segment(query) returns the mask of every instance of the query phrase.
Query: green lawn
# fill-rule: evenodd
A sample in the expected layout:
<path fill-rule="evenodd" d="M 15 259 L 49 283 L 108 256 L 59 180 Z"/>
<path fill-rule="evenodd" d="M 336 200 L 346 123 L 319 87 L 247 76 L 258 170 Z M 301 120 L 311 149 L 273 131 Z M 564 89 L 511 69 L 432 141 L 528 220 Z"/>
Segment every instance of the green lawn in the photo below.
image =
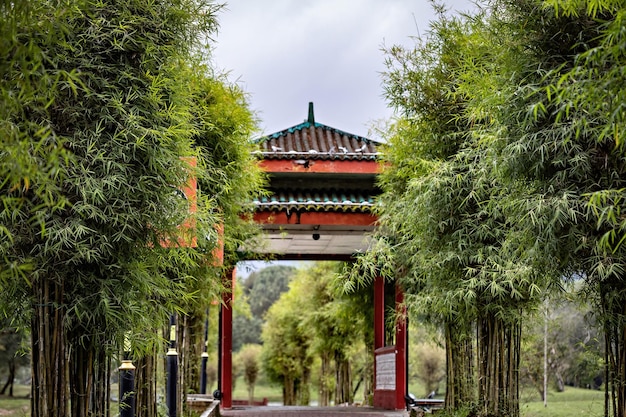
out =
<path fill-rule="evenodd" d="M 522 417 L 568 417 L 572 416 L 597 417 L 603 417 L 604 392 L 602 391 L 566 387 L 565 391 L 560 393 L 549 391 L 547 406 L 546 408 L 538 395 L 522 395 L 521 413 Z"/>
<path fill-rule="evenodd" d="M 267 397 L 269 402 L 282 402 L 282 390 L 279 386 L 270 385 L 265 381 L 260 381 L 255 385 L 254 400 L 259 401 Z M 246 387 L 242 377 L 237 378 L 237 379 L 233 393 L 233 399 L 242 400 L 247 400 L 248 396 Z M 412 384 L 410 388 L 411 392 L 414 392 L 416 396 L 421 397 L 425 396 L 423 385 L 417 381 L 414 385 Z M 363 403 L 363 397 L 362 386 L 356 395 L 355 402 Z M 312 402 L 318 401 L 316 389 L 313 386 L 310 393 Z"/>
<path fill-rule="evenodd" d="M 603 417 L 604 391 L 599 391 L 567 387 L 563 393 L 550 391 L 548 395 L 548 404 L 546 408 L 535 391 L 526 390 L 521 393 L 521 403 L 520 408 L 522 417 L 573 417 L 577 416 L 592 417 Z M 260 383 L 255 387 L 255 399 L 260 400 L 266 396 L 270 402 L 282 402 L 282 390 L 278 387 Z M 247 399 L 247 392 L 243 381 L 241 377 L 237 381 L 233 395 L 235 399 Z M 417 383 L 409 388 L 419 398 L 425 395 L 423 386 Z M 317 401 L 316 393 L 312 389 L 311 394 L 311 401 Z M 361 397 L 357 395 L 356 401 L 362 401 Z M 443 393 L 436 397 L 443 399 Z"/>
<path fill-rule="evenodd" d="M 572 416 L 597 417 L 603 417 L 604 392 L 566 387 L 565 391 L 561 393 L 555 392 L 549 392 L 548 399 L 548 405 L 545 409 L 543 403 L 535 392 L 525 391 L 521 394 L 522 399 L 520 408 L 522 417 L 568 417 Z M 15 397 L 0 396 L 0 417 L 25 417 L 29 416 L 28 410 L 30 402 L 26 396 L 29 392 L 29 386 L 16 386 Z M 270 402 L 282 402 L 282 390 L 278 387 L 260 383 L 255 390 L 255 399 L 260 400 L 266 396 Z M 237 399 L 247 399 L 247 392 L 243 381 L 240 377 L 236 384 L 233 397 Z M 422 389 L 420 386 L 410 387 L 415 390 L 417 396 Z M 311 392 L 313 401 L 317 400 L 315 393 Z"/>
<path fill-rule="evenodd" d="M 14 388 L 14 397 L 0 396 L 0 416 L 5 417 L 25 417 L 30 415 L 29 411 L 30 407 L 30 400 L 28 396 L 31 387 L 22 385 L 16 385 Z"/>
<path fill-rule="evenodd" d="M 260 401 L 264 398 L 268 398 L 268 402 L 282 402 L 282 388 L 278 386 L 270 385 L 261 381 L 255 385 L 254 398 L 256 401 Z M 242 377 L 238 377 L 235 384 L 235 388 L 233 391 L 233 399 L 242 400 L 248 400 L 248 394 L 247 389 Z"/>

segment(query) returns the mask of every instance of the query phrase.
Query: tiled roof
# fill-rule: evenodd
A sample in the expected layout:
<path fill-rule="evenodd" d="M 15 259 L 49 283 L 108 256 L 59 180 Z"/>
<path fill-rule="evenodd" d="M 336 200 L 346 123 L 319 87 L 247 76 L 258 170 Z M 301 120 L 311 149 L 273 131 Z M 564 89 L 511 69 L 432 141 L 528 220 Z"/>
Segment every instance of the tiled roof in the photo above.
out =
<path fill-rule="evenodd" d="M 379 155 L 376 141 L 353 134 L 345 132 L 314 121 L 312 102 L 309 106 L 309 117 L 305 122 L 261 138 L 256 141 L 260 146 L 260 151 L 256 151 L 265 159 L 328 159 L 351 160 L 361 160 L 376 159 Z"/>
<path fill-rule="evenodd" d="M 265 196 L 253 202 L 259 211 L 269 211 L 296 210 L 300 209 L 315 211 L 369 212 L 374 204 L 374 196 L 369 193 L 360 191 L 323 190 L 315 191 L 289 190 L 280 190 L 269 196 Z"/>

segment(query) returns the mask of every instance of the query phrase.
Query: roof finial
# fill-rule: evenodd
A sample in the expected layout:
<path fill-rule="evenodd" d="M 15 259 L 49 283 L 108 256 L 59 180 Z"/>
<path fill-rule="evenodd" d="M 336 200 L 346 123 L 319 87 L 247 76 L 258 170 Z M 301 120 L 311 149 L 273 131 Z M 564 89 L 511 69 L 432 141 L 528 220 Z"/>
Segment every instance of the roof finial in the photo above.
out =
<path fill-rule="evenodd" d="M 308 113 L 308 117 L 307 121 L 312 125 L 315 125 L 314 111 L 314 107 L 313 102 L 309 102 Z"/>

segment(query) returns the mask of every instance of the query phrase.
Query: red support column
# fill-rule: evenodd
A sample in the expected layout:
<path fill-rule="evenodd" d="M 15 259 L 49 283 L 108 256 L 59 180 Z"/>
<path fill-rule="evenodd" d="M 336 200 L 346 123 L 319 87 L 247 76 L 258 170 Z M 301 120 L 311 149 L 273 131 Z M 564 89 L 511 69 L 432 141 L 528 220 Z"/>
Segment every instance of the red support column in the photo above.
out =
<path fill-rule="evenodd" d="M 394 351 L 393 347 L 386 347 L 385 332 L 385 283 L 383 277 L 377 276 L 374 282 L 374 357 L 374 388 L 373 405 L 378 408 L 393 409 L 395 400 L 394 395 L 393 388 L 389 379 L 390 366 L 393 367 L 393 361 Z"/>
<path fill-rule="evenodd" d="M 405 401 L 404 397 L 407 392 L 407 383 L 408 379 L 407 370 L 408 337 L 407 330 L 407 312 L 404 303 L 404 293 L 400 286 L 396 283 L 395 295 L 395 299 L 398 321 L 396 325 L 395 337 L 396 341 L 396 393 L 395 397 L 396 409 L 401 409 L 405 408 Z"/>
<path fill-rule="evenodd" d="M 232 306 L 235 277 L 235 271 L 233 268 L 225 278 L 224 282 L 226 289 L 222 296 L 222 311 L 221 318 L 222 322 L 220 339 L 221 347 L 221 374 L 220 376 L 222 396 L 221 401 L 221 407 L 225 409 L 232 409 L 232 321 L 233 317 L 232 310 Z"/>

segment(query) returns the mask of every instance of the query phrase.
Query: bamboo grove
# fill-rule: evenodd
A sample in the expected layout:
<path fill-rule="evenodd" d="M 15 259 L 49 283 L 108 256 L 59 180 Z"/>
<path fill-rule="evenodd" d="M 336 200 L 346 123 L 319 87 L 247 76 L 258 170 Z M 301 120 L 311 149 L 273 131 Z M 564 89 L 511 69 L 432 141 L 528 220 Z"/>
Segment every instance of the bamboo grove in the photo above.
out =
<path fill-rule="evenodd" d="M 243 217 L 246 205 L 262 186 L 262 176 L 253 163 L 248 139 L 256 125 L 243 93 L 211 69 L 207 43 L 217 28 L 218 5 L 210 1 L 182 0 L 165 2 L 137 0 L 0 1 L 0 161 L 0 285 L 0 312 L 30 333 L 32 361 L 31 416 L 44 417 L 109 416 L 110 377 L 123 350 L 128 350 L 138 366 L 138 416 L 157 416 L 157 360 L 165 347 L 162 331 L 171 313 L 179 315 L 182 355 L 181 387 L 189 393 L 199 371 L 188 364 L 199 356 L 206 305 L 220 294 L 222 270 L 237 260 L 231 257 L 220 266 L 214 256 L 220 229 L 225 248 L 236 247 L 254 231 Z M 197 211 L 190 213 L 190 202 L 179 193 L 194 176 L 198 181 Z M 181 236 L 181 225 L 193 226 Z M 194 245 L 178 245 L 182 238 Z"/>
<path fill-rule="evenodd" d="M 422 319 L 439 325 L 445 335 L 447 355 L 446 408 L 456 415 L 497 416 L 519 416 L 519 365 L 523 318 L 568 280 L 584 281 L 581 297 L 588 296 L 605 331 L 605 416 L 626 416 L 626 310 L 624 194 L 626 169 L 624 153 L 626 39 L 623 32 L 626 2 L 590 0 L 494 0 L 479 2 L 476 13 L 452 15 L 442 5 L 432 2 L 439 16 L 426 35 L 415 38 L 414 47 L 385 47 L 387 69 L 383 76 L 386 98 L 398 115 L 388 128 L 379 204 L 380 225 L 374 250 L 360 259 L 351 270 L 348 289 L 378 274 L 397 279 L 407 293 L 406 304 L 411 312 Z"/>

